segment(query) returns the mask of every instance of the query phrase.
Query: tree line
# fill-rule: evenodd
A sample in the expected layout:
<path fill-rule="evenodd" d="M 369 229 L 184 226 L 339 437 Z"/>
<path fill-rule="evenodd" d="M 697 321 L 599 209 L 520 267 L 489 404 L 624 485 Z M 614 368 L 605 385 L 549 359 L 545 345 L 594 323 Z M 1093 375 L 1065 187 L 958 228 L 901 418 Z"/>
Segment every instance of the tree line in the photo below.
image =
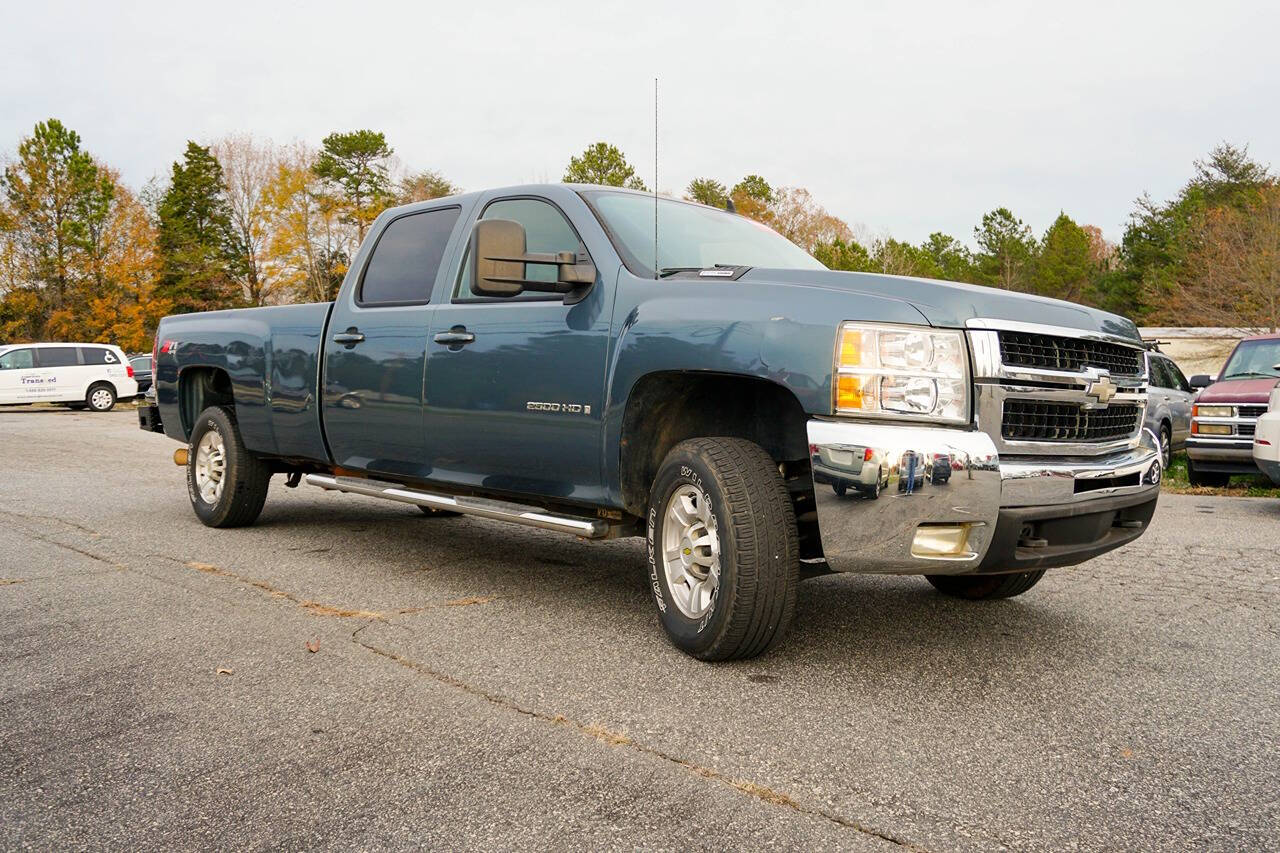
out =
<path fill-rule="evenodd" d="M 451 195 L 461 190 L 437 171 L 405 169 L 382 133 L 370 130 L 331 133 L 315 148 L 301 143 L 283 146 L 238 133 L 204 145 L 191 141 L 165 177 L 135 191 L 121 181 L 119 173 L 87 152 L 77 132 L 50 118 L 21 140 L 0 177 L 0 342 L 47 339 L 115 342 L 130 351 L 147 350 L 159 319 L 169 313 L 332 299 L 370 223 L 389 206 Z M 970 242 L 937 231 L 920 244 L 860 232 L 822 207 L 804 187 L 777 187 L 755 173 L 730 184 L 713 177 L 694 178 L 685 189 L 684 198 L 739 213 L 772 227 L 833 269 L 948 279 L 1074 300 L 1126 315 L 1141 323 L 1275 328 L 1280 318 L 1280 187 L 1268 168 L 1250 159 L 1246 149 L 1224 144 L 1193 165 L 1191 177 L 1174 199 L 1162 203 L 1142 195 L 1117 246 L 1105 240 L 1100 229 L 1061 213 L 1041 236 L 1004 206 L 982 215 Z M 601 141 L 570 158 L 562 180 L 648 189 L 619 148 Z"/>

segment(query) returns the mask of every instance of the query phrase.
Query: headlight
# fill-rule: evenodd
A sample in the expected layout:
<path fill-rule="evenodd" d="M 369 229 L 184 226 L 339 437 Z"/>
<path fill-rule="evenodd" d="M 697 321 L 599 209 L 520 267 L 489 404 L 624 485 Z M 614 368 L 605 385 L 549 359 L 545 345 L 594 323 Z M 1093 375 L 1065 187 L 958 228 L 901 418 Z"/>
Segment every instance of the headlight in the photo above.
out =
<path fill-rule="evenodd" d="M 1224 418 L 1235 417 L 1234 407 L 1227 405 L 1197 405 L 1193 407 L 1193 415 L 1200 417 L 1222 417 Z"/>
<path fill-rule="evenodd" d="M 833 387 L 833 411 L 837 414 L 895 416 L 912 416 L 930 420 L 963 423 L 968 421 L 969 401 L 968 362 L 962 333 L 905 326 L 886 326 L 846 323 L 841 327 L 837 341 Z"/>

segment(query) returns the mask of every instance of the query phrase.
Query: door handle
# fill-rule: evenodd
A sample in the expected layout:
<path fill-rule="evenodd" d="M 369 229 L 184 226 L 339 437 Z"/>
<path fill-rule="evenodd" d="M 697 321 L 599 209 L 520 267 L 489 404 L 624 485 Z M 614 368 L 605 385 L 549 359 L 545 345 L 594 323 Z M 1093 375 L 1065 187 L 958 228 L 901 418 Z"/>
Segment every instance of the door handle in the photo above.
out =
<path fill-rule="evenodd" d="M 345 345 L 348 349 L 365 340 L 365 336 L 359 332 L 357 328 L 353 326 L 348 328 L 346 331 L 334 334 L 332 338 L 333 342 Z"/>
<path fill-rule="evenodd" d="M 452 327 L 449 331 L 437 333 L 434 337 L 434 342 L 449 345 L 450 349 L 457 349 L 464 345 L 474 342 L 475 338 L 475 334 L 467 331 L 465 326 L 458 325 Z"/>

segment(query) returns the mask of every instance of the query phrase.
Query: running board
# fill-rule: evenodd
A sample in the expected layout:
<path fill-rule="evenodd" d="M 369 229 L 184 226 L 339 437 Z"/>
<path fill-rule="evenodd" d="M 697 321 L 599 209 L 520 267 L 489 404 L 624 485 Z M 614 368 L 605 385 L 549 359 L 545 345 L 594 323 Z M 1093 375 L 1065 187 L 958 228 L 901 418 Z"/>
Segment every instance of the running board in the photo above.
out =
<path fill-rule="evenodd" d="M 535 507 L 483 498 L 437 494 L 377 480 L 316 474 L 306 474 L 305 482 L 323 489 L 374 497 L 518 524 L 531 527 L 567 533 L 589 539 L 607 538 L 612 533 L 608 520 L 549 512 Z"/>

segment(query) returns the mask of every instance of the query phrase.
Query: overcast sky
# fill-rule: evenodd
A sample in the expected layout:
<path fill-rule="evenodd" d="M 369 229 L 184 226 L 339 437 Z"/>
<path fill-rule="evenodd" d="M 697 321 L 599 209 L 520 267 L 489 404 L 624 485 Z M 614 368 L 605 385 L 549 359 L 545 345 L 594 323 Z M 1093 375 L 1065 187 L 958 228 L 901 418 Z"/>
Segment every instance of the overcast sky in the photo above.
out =
<path fill-rule="evenodd" d="M 653 77 L 660 77 L 660 189 L 677 193 L 696 175 L 732 182 L 754 171 L 778 186 L 804 186 L 833 213 L 854 224 L 916 242 L 938 229 L 971 241 L 973 227 L 987 209 L 1006 205 L 1041 233 L 1061 210 L 1118 238 L 1138 194 L 1169 198 L 1189 176 L 1192 162 L 1222 140 L 1248 145 L 1257 160 L 1280 166 L 1280 12 L 1274 2 L 1042 3 L 781 3 L 625 2 L 279 3 L 268 0 L 193 4 L 158 2 L 10 3 L 2 15 L 8 37 L 0 58 L 0 151 L 11 154 L 36 121 L 55 116 L 79 131 L 87 147 L 135 186 L 168 169 L 190 137 L 205 143 L 232 131 L 316 145 L 327 132 L 368 127 L 383 131 L 406 166 L 437 169 L 467 189 L 559 179 L 570 155 L 599 139 L 617 144 L 653 184 Z"/>

